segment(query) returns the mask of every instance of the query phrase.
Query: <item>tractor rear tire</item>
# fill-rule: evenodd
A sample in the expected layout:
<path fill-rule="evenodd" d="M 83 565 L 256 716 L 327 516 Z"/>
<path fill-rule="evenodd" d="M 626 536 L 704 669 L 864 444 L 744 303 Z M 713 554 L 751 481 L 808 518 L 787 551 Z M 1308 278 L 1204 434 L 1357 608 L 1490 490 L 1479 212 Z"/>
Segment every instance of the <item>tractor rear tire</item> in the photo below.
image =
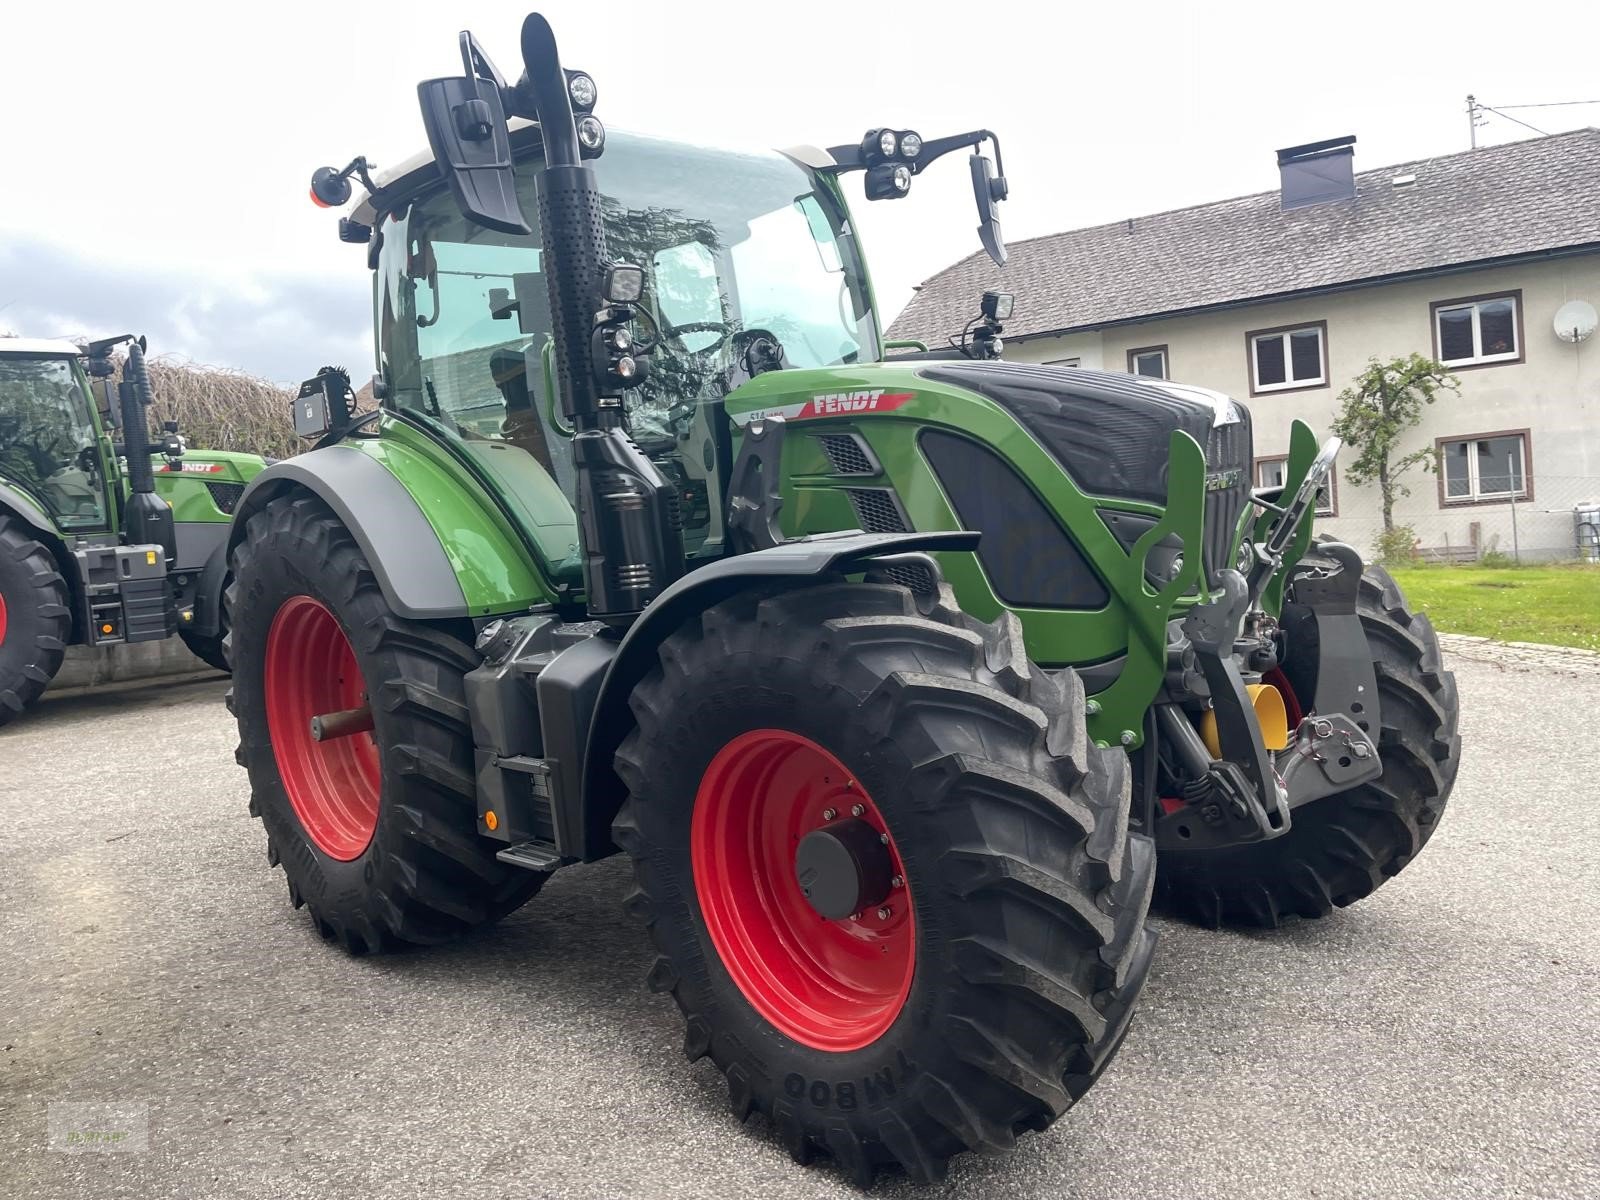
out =
<path fill-rule="evenodd" d="M 49 550 L 34 538 L 26 525 L 0 513 L 0 727 L 21 715 L 40 695 L 59 670 L 73 629 L 67 587 Z"/>
<path fill-rule="evenodd" d="M 235 681 L 228 698 L 242 737 L 236 758 L 250 772 L 251 811 L 266 827 L 268 865 L 284 867 L 291 903 L 307 908 L 319 932 L 354 954 L 446 941 L 514 910 L 535 894 L 546 877 L 498 862 L 494 842 L 479 837 L 472 743 L 462 676 L 480 662 L 470 647 L 436 626 L 398 618 L 389 608 L 373 572 L 350 533 L 321 501 L 302 495 L 277 498 L 251 517 L 233 559 L 227 644 Z M 310 734 L 310 716 L 360 707 L 364 697 L 370 705 L 374 729 L 320 742 Z"/>
<path fill-rule="evenodd" d="M 1014 614 L 987 626 L 959 612 L 948 588 L 921 609 L 903 586 L 830 580 L 816 586 L 744 591 L 693 618 L 661 644 L 658 665 L 630 698 L 636 723 L 614 760 L 630 795 L 612 830 L 634 862 L 636 887 L 624 907 L 648 927 L 659 955 L 646 980 L 653 990 L 671 992 L 685 1017 L 687 1058 L 710 1057 L 725 1076 L 735 1116 L 763 1113 L 797 1162 L 828 1154 L 862 1186 L 881 1168 L 900 1168 L 917 1180 L 941 1179 L 953 1154 L 1009 1148 L 1023 1130 L 1043 1130 L 1088 1090 L 1123 1040 L 1156 943 L 1144 922 L 1153 885 L 1154 847 L 1130 832 L 1126 759 L 1086 741 L 1083 685 L 1071 671 L 1050 677 L 1028 662 Z M 876 878 L 877 894 L 849 889 L 839 916 L 824 916 L 807 887 L 827 890 L 795 855 L 824 829 L 863 864 L 856 880 Z"/>
<path fill-rule="evenodd" d="M 1356 606 L 1374 662 L 1381 712 L 1381 728 L 1377 741 L 1385 770 L 1376 780 L 1294 810 L 1290 832 L 1267 842 L 1208 852 L 1162 852 L 1157 892 L 1165 905 L 1211 928 L 1229 924 L 1274 927 L 1290 916 L 1317 918 L 1364 898 L 1411 863 L 1432 836 L 1443 813 L 1459 768 L 1458 697 L 1454 675 L 1443 668 L 1439 643 L 1428 617 L 1410 610 L 1397 583 L 1382 567 L 1367 566 L 1362 577 Z"/>

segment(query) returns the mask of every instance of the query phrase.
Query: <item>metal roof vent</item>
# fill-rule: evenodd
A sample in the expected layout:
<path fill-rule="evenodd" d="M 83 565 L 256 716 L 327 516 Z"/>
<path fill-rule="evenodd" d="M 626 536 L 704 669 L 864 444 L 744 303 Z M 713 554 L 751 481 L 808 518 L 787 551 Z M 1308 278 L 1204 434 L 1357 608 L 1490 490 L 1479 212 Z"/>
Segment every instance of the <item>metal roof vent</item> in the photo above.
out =
<path fill-rule="evenodd" d="M 1334 201 L 1353 199 L 1355 195 L 1353 172 L 1353 148 L 1357 137 L 1351 135 L 1277 150 L 1281 184 L 1281 208 L 1285 211 Z"/>

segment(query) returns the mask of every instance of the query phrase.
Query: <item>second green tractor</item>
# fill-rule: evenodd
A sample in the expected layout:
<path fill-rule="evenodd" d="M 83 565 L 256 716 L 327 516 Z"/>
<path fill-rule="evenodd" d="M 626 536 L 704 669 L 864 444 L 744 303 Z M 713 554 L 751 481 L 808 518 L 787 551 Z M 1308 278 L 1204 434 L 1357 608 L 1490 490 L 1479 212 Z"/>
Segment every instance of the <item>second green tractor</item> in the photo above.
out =
<path fill-rule="evenodd" d="M 682 1009 L 687 1056 L 716 1063 L 739 1117 L 761 1111 L 798 1162 L 828 1156 L 861 1183 L 885 1168 L 932 1180 L 958 1152 L 1000 1150 L 1060 1117 L 1100 1077 L 1125 1034 L 1156 945 L 1145 919 L 1154 894 L 1203 923 L 1270 925 L 1358 901 L 1410 862 L 1435 830 L 1457 771 L 1456 692 L 1428 622 L 1347 545 L 1313 540 L 1312 507 L 1337 451 L 1297 425 L 1283 490 L 1252 493 L 1250 414 L 1225 395 L 1126 375 L 998 363 L 998 299 L 984 301 L 985 336 L 945 351 L 888 353 L 842 181 L 860 172 L 869 200 L 897 199 L 941 155 L 967 150 L 984 247 L 1003 262 L 996 207 L 1007 187 L 987 130 L 940 139 L 886 127 L 845 145 L 746 155 L 604 130 L 593 76 L 561 67 L 549 26 L 535 14 L 522 27 L 522 75 L 507 83 L 469 33 L 461 36 L 463 74 L 418 86 L 430 151 L 379 176 L 362 160 L 316 172 L 313 197 L 350 207 L 339 233 L 368 247 L 377 338 L 377 412 L 352 417 L 347 379 L 326 370 L 302 387 L 295 420 L 318 447 L 263 471 L 240 500 L 230 539 L 231 702 L 269 857 L 322 934 L 356 954 L 448 940 L 517 909 L 559 869 L 626 852 L 635 882 L 624 903 L 657 948 L 647 981 Z"/>

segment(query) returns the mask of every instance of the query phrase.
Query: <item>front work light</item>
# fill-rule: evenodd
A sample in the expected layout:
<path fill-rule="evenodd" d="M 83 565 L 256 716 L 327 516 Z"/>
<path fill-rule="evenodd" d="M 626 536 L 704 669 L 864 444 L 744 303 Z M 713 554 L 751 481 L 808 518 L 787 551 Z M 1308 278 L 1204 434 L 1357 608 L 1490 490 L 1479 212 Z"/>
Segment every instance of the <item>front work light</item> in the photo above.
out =
<path fill-rule="evenodd" d="M 981 311 L 983 316 L 992 321 L 1003 321 L 1009 318 L 1013 310 L 1014 294 L 995 291 L 985 291 L 981 303 Z"/>
<path fill-rule="evenodd" d="M 576 123 L 576 131 L 580 146 L 581 158 L 596 158 L 603 150 L 606 134 L 602 122 L 592 115 L 583 115 Z"/>
<path fill-rule="evenodd" d="M 912 177 L 910 168 L 901 163 L 882 163 L 868 169 L 865 179 L 865 192 L 868 200 L 900 198 L 908 193 Z"/>
<path fill-rule="evenodd" d="M 592 110 L 597 102 L 597 87 L 592 77 L 583 72 L 569 72 L 568 85 L 569 96 L 575 109 L 584 112 Z"/>
<path fill-rule="evenodd" d="M 908 160 L 914 159 L 920 154 L 922 147 L 922 139 L 915 131 L 905 131 L 899 137 L 899 148 L 901 157 Z"/>
<path fill-rule="evenodd" d="M 634 264 L 618 263 L 608 267 L 604 280 L 603 290 L 605 298 L 608 302 L 618 304 L 630 304 L 637 303 L 641 297 L 644 289 L 644 269 Z"/>

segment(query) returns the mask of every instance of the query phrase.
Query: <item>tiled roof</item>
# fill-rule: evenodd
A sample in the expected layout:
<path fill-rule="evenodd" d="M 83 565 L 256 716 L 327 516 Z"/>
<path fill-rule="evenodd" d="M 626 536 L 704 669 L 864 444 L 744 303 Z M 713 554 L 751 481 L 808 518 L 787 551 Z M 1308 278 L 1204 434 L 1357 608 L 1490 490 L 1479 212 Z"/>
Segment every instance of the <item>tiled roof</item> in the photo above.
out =
<path fill-rule="evenodd" d="M 929 278 L 892 325 L 889 336 L 941 343 L 969 319 L 986 287 L 1016 293 L 1015 313 L 1005 328 L 1008 337 L 1103 325 L 1199 307 L 1265 298 L 1370 279 L 1600 242 L 1600 130 L 1590 128 L 1357 173 L 1355 199 L 1282 212 L 1278 190 L 1026 240 L 1011 247 L 1008 267 L 999 270 L 980 251 Z M 1396 187 L 1395 178 L 1414 174 L 1414 182 Z"/>

